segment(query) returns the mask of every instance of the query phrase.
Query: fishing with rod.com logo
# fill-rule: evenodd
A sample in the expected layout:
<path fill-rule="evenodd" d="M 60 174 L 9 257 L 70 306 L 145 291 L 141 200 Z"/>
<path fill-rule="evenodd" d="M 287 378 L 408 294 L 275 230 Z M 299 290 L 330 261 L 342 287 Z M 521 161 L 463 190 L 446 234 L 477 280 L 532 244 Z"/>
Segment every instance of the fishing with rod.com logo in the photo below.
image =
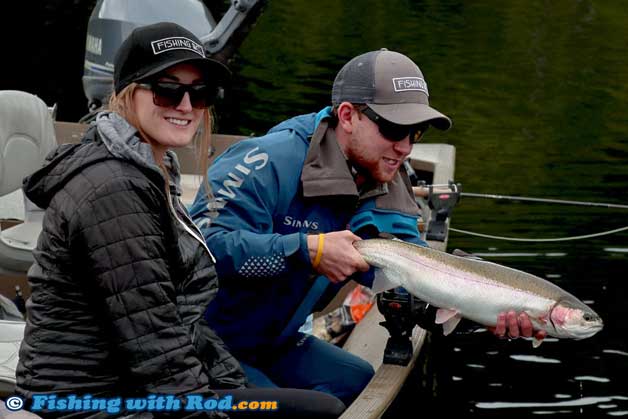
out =
<path fill-rule="evenodd" d="M 6 399 L 5 406 L 10 411 L 17 411 L 26 409 L 34 413 L 45 411 L 50 412 L 58 412 L 101 411 L 109 413 L 131 412 L 208 411 L 276 411 L 279 407 L 277 401 L 242 400 L 234 403 L 232 395 L 227 395 L 221 398 L 210 398 L 195 394 L 185 395 L 180 398 L 170 395 L 151 394 L 145 397 L 135 397 L 131 398 L 115 397 L 106 398 L 100 397 L 94 397 L 90 394 L 78 395 L 74 394 L 66 395 L 47 394 L 45 395 L 33 395 L 30 406 L 25 406 L 25 401 L 22 397 L 12 396 Z"/>

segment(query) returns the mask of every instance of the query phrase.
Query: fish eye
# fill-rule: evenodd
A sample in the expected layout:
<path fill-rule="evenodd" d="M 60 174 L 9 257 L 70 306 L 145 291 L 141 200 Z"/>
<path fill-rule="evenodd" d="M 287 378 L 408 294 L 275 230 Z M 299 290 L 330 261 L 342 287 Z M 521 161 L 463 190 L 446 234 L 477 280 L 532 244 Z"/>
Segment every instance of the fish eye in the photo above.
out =
<path fill-rule="evenodd" d="M 584 314 L 583 317 L 584 320 L 587 321 L 593 321 L 594 319 L 592 315 L 588 314 Z"/>

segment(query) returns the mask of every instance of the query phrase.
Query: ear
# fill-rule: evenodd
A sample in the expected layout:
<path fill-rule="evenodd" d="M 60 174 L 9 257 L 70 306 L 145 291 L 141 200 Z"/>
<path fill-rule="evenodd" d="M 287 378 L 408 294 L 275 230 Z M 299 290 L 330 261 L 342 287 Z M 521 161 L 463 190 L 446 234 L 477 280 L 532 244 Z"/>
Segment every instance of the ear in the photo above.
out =
<path fill-rule="evenodd" d="M 338 125 L 339 127 L 348 134 L 351 134 L 353 130 L 353 120 L 352 118 L 354 107 L 350 102 L 343 102 L 337 107 Z"/>

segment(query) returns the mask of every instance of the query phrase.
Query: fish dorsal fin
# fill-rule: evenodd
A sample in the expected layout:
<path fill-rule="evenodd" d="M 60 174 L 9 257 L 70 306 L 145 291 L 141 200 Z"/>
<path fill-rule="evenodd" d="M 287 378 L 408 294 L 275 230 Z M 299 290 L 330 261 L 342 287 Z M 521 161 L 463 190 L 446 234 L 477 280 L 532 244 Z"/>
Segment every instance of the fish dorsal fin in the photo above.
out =
<path fill-rule="evenodd" d="M 485 260 L 481 258 L 480 257 L 470 253 L 464 251 L 460 249 L 457 248 L 452 251 L 452 255 L 460 257 L 463 257 L 476 260 L 483 261 Z"/>
<path fill-rule="evenodd" d="M 460 315 L 457 310 L 441 309 L 437 309 L 435 321 L 438 324 L 443 324 L 443 334 L 446 336 L 453 332 L 457 326 L 461 319 Z"/>
<path fill-rule="evenodd" d="M 371 288 L 374 294 L 386 291 L 395 288 L 400 285 L 390 279 L 390 271 L 380 268 L 375 268 L 373 284 Z"/>

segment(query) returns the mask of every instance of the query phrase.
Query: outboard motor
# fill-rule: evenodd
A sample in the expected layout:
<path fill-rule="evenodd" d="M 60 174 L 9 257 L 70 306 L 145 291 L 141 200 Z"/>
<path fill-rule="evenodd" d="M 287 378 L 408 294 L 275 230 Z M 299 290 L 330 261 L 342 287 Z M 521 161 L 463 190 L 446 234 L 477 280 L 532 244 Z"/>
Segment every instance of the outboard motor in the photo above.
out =
<path fill-rule="evenodd" d="M 113 87 L 113 63 L 116 52 L 123 41 L 135 27 L 165 21 L 174 22 L 186 28 L 199 37 L 208 51 L 208 55 L 223 61 L 230 57 L 219 54 L 231 39 L 242 39 L 234 36 L 238 32 L 248 30 L 245 25 L 250 26 L 260 14 L 264 0 L 231 0 L 231 5 L 220 21 L 216 22 L 214 18 L 202 1 L 198 0 L 98 0 L 89 20 L 86 41 L 86 50 L 84 63 L 83 88 L 88 101 L 89 112 L 97 111 L 108 99 Z"/>

